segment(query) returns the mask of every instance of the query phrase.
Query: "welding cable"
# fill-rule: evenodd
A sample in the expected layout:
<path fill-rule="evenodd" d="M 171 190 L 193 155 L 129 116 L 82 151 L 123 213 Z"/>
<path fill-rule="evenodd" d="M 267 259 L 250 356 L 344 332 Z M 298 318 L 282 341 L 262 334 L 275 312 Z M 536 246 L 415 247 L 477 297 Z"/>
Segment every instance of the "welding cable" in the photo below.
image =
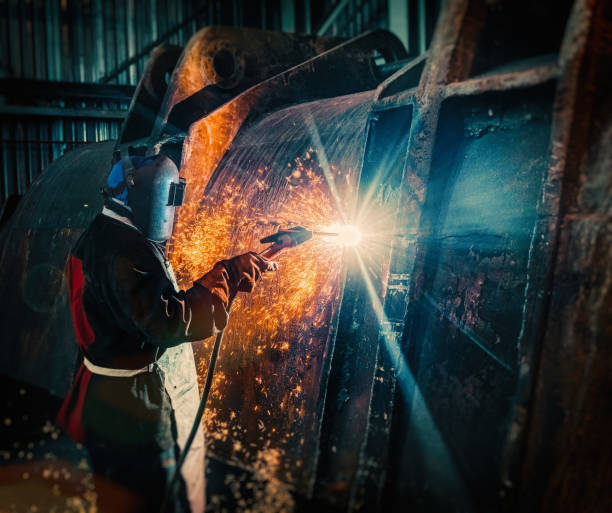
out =
<path fill-rule="evenodd" d="M 184 463 L 189 450 L 194 440 L 200 426 L 203 416 L 211 387 L 220 348 L 225 330 L 223 329 L 216 335 L 208 367 L 206 378 L 203 389 L 202 395 L 191 430 L 176 465 L 174 473 L 166 489 L 162 503 L 160 513 L 166 513 L 169 501 L 171 496 L 174 492 L 180 475 L 180 471 Z M 228 314 L 231 309 L 233 298 L 228 305 Z"/>
<path fill-rule="evenodd" d="M 209 363 L 205 382 L 199 406 L 190 432 L 184 447 L 178 459 L 174 473 L 166 489 L 162 503 L 160 513 L 166 513 L 170 497 L 174 492 L 180 475 L 180 471 L 185 461 L 188 452 L 192 444 L 202 420 L 210 390 L 221 344 L 223 340 L 224 330 L 221 330 L 216 336 Z M 301 227 L 297 227 L 292 230 L 298 229 L 299 234 L 306 233 L 296 242 L 294 238 L 288 243 L 279 244 L 275 239 L 273 244 L 259 254 L 266 258 L 271 258 L 289 247 L 302 243 L 312 238 L 312 232 Z M 228 303 L 228 315 L 231 310 L 234 297 Z"/>

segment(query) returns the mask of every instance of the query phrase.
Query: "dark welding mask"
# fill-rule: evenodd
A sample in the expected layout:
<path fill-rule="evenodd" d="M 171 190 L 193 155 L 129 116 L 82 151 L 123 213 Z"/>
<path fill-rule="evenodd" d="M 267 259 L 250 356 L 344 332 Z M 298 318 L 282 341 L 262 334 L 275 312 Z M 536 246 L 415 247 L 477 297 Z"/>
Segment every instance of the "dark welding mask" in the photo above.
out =
<path fill-rule="evenodd" d="M 140 167 L 135 168 L 129 157 L 122 159 L 124 179 L 127 189 L 127 204 L 132 210 L 133 223 L 151 240 L 159 242 L 168 240 L 172 234 L 176 207 L 181 206 L 183 202 L 186 180 L 179 177 L 178 169 L 171 159 L 163 155 L 158 155 Z"/>

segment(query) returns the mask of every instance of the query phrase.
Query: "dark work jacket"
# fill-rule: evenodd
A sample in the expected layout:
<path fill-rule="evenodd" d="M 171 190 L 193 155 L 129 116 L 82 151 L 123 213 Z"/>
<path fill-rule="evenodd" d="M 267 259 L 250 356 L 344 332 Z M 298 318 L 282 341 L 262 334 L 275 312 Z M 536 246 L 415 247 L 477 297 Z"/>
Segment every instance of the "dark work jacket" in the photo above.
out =
<path fill-rule="evenodd" d="M 171 268 L 159 247 L 134 227 L 100 213 L 73 248 L 68 264 L 68 281 L 74 326 L 80 350 L 87 359 L 98 366 L 125 369 L 139 369 L 155 361 L 167 347 L 189 341 L 202 340 L 215 332 L 214 318 L 224 304 L 206 288 L 195 283 L 188 291 L 178 290 Z M 92 444 L 123 447 L 144 446 L 165 450 L 171 446 L 175 437 L 171 426 L 172 407 L 164 386 L 164 377 L 160 368 L 131 377 L 112 377 L 94 374 L 82 364 L 57 417 L 57 423 L 77 441 Z"/>

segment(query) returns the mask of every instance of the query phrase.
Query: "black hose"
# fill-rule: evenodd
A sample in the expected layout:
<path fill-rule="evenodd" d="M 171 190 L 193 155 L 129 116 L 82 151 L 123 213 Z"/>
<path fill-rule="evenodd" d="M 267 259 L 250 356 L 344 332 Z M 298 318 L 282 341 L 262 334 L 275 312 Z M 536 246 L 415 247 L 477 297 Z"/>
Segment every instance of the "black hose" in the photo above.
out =
<path fill-rule="evenodd" d="M 168 506 L 169 499 L 173 495 L 180 476 L 180 471 L 199 428 L 202 420 L 211 386 L 220 348 L 225 330 L 221 330 L 216 336 L 212 351 L 202 395 L 191 430 L 176 465 L 175 471 L 166 489 L 160 512 L 165 513 Z"/>

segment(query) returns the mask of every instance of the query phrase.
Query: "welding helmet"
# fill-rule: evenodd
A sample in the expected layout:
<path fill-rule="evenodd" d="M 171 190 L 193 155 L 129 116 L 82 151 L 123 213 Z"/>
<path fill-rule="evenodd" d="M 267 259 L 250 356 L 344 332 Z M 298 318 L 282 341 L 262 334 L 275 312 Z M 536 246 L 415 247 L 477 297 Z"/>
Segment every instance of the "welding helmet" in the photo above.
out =
<path fill-rule="evenodd" d="M 113 167 L 105 190 L 107 195 L 121 202 L 131 210 L 133 223 L 151 240 L 160 242 L 168 240 L 172 234 L 176 206 L 182 205 L 185 187 L 185 179 L 179 177 L 178 169 L 171 159 L 163 155 L 158 155 L 150 158 L 138 157 L 124 157 Z"/>

